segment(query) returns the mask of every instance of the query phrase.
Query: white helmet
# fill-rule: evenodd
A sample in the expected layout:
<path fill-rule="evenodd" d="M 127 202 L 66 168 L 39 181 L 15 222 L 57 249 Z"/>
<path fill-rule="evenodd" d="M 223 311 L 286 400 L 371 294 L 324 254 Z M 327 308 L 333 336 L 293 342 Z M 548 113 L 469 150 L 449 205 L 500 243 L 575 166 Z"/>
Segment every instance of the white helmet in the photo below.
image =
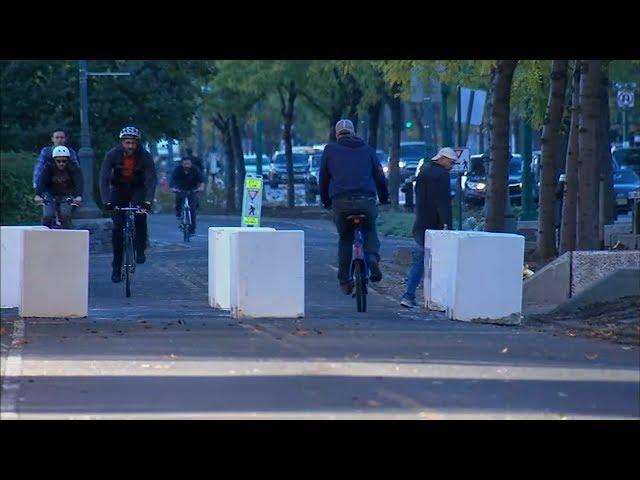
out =
<path fill-rule="evenodd" d="M 53 149 L 52 154 L 52 158 L 59 157 L 66 157 L 70 158 L 70 153 L 68 148 L 64 146 L 57 146 Z"/>

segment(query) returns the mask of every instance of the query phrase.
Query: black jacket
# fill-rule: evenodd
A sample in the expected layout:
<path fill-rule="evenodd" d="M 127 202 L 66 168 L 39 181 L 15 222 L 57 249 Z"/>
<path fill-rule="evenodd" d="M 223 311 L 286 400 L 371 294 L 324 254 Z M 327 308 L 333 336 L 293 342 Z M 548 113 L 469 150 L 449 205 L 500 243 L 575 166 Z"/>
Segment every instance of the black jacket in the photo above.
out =
<path fill-rule="evenodd" d="M 46 162 L 38 177 L 35 193 L 40 196 L 44 193 L 48 193 L 53 194 L 53 188 L 52 181 L 56 167 L 52 159 Z M 73 186 L 72 192 L 69 193 L 75 197 L 82 196 L 83 192 L 83 179 L 80 167 L 71 161 L 67 163 L 66 168 L 70 175 Z"/>
<path fill-rule="evenodd" d="M 330 208 L 332 198 L 353 194 L 363 194 L 375 197 L 377 192 L 380 203 L 387 203 L 389 194 L 383 170 L 374 149 L 365 143 L 361 138 L 354 136 L 341 137 L 336 143 L 331 143 L 326 146 L 322 155 L 319 176 L 319 187 L 321 199 L 324 206 Z"/>
<path fill-rule="evenodd" d="M 200 183 L 204 183 L 204 178 L 202 172 L 198 167 L 194 166 L 190 168 L 188 174 L 181 164 L 174 169 L 174 170 L 171 176 L 170 183 L 170 188 L 176 188 L 187 191 L 196 189 Z"/>
<path fill-rule="evenodd" d="M 113 202 L 112 195 L 113 190 L 121 189 L 126 187 L 126 183 L 122 180 L 122 171 L 123 165 L 124 151 L 123 146 L 119 145 L 108 152 L 107 153 L 102 164 L 100 174 L 100 192 L 103 203 Z M 132 186 L 134 190 L 144 190 L 144 200 L 150 202 L 154 201 L 155 190 L 157 182 L 156 171 L 154 162 L 150 153 L 139 146 L 134 155 L 135 159 L 134 174 L 134 178 Z"/>
<path fill-rule="evenodd" d="M 448 229 L 452 229 L 452 210 L 450 192 L 450 174 L 445 168 L 435 163 L 424 164 L 417 176 L 415 189 L 416 199 L 415 220 L 413 230 L 414 238 L 419 245 L 424 246 L 425 229 L 441 230 L 446 223 Z"/>

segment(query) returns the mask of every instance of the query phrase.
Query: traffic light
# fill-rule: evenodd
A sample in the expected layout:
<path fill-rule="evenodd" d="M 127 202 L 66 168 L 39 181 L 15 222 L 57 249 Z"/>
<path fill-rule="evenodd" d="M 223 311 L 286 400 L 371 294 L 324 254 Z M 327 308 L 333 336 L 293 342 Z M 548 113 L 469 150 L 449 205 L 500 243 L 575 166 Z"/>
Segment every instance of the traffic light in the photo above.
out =
<path fill-rule="evenodd" d="M 413 122 L 409 121 L 408 120 L 405 124 L 405 127 L 408 129 L 412 128 L 413 124 Z"/>

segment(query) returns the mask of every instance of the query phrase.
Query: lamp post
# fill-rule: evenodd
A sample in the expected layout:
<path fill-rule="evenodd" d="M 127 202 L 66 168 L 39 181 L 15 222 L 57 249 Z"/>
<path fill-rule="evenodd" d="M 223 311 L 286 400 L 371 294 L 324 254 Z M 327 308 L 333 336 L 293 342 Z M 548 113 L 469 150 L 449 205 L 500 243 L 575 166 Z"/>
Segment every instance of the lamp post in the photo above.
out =
<path fill-rule="evenodd" d="M 88 89 L 87 80 L 88 76 L 129 76 L 130 72 L 88 72 L 87 67 L 87 60 L 79 60 L 79 67 L 80 109 L 80 121 L 81 125 L 80 144 L 80 148 L 78 152 L 79 161 L 83 175 L 83 201 L 81 206 L 74 215 L 78 218 L 95 218 L 100 216 L 100 211 L 97 206 L 94 199 L 94 177 L 93 173 L 94 159 L 94 153 L 91 147 L 88 109 L 89 111 L 88 98 Z"/>

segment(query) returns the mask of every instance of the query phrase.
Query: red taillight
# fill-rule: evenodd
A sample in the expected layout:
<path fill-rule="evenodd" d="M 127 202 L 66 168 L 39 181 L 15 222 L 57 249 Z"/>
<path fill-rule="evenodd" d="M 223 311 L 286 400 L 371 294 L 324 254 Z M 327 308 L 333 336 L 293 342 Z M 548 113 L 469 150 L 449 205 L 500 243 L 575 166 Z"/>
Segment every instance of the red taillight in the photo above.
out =
<path fill-rule="evenodd" d="M 360 219 L 354 219 L 354 223 L 356 224 L 360 224 Z"/>

